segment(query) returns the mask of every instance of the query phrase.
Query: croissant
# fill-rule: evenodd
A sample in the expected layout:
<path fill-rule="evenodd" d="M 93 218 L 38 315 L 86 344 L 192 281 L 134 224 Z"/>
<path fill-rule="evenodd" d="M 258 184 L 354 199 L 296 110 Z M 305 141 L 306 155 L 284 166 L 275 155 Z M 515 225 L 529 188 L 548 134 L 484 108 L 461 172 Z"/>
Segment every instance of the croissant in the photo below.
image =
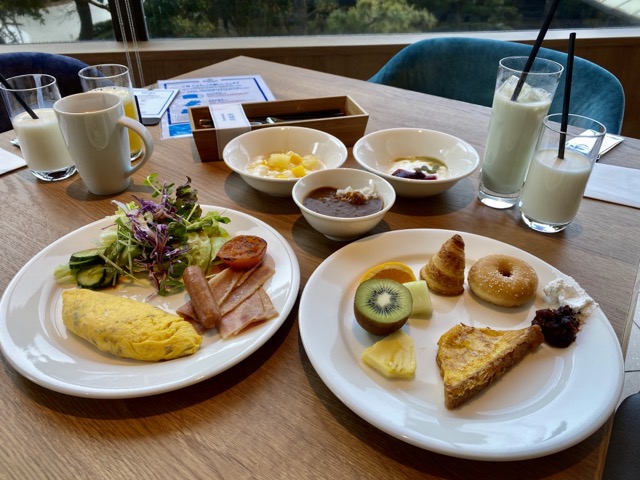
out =
<path fill-rule="evenodd" d="M 460 235 L 455 234 L 443 244 L 439 250 L 427 263 L 420 271 L 420 277 L 426 281 L 430 289 L 436 293 L 444 295 L 458 295 L 464 292 L 464 280 L 465 262 L 464 241 Z"/>

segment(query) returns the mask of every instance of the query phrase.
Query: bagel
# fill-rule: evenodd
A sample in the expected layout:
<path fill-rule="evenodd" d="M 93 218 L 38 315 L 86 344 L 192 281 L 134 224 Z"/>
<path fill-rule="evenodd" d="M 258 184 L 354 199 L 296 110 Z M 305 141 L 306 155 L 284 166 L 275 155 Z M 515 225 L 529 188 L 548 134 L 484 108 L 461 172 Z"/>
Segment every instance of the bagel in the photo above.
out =
<path fill-rule="evenodd" d="M 502 254 L 494 254 L 482 258 L 476 261 L 469 270 L 467 279 L 470 289 L 481 299 L 496 305 L 507 307 L 521 306 L 535 297 L 538 285 L 538 277 L 534 269 L 526 262 L 517 258 Z"/>

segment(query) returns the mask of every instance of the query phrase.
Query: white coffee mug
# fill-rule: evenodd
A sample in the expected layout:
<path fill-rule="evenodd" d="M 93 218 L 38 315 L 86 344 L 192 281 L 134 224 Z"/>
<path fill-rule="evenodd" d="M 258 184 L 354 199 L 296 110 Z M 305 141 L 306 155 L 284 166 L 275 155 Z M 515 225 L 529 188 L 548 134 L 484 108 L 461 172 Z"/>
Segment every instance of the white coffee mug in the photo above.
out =
<path fill-rule="evenodd" d="M 56 101 L 53 106 L 63 138 L 80 175 L 90 192 L 99 195 L 111 195 L 125 190 L 130 185 L 130 176 L 139 169 L 151 156 L 154 144 L 152 136 L 142 124 L 125 116 L 121 98 L 113 94 L 101 92 L 88 92 L 68 96 Z M 142 138 L 144 146 L 144 154 L 135 166 L 131 165 L 128 134 L 127 129 L 131 129 Z"/>

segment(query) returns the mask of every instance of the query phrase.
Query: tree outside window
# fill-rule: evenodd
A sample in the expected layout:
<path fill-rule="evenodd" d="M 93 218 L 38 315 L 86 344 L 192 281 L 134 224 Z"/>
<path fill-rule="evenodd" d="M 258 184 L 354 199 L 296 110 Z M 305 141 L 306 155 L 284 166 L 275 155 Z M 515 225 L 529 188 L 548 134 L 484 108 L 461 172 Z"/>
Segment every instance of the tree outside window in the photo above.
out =
<path fill-rule="evenodd" d="M 142 5 L 145 11 L 133 13 L 144 17 L 149 38 L 253 37 L 258 36 L 377 34 L 443 32 L 517 30 L 537 29 L 541 24 L 550 0 L 265 0 L 101 0 L 0 0 L 0 43 L 30 43 L 35 34 L 46 30 L 45 42 L 68 41 L 81 41 L 113 39 L 119 23 L 114 7 L 116 1 L 135 9 Z M 640 19 L 604 6 L 602 0 L 562 0 L 551 28 L 598 28 L 636 26 L 640 24 Z M 61 21 L 73 21 L 74 33 L 61 25 Z M 128 12 L 120 12 L 124 25 L 129 23 Z"/>

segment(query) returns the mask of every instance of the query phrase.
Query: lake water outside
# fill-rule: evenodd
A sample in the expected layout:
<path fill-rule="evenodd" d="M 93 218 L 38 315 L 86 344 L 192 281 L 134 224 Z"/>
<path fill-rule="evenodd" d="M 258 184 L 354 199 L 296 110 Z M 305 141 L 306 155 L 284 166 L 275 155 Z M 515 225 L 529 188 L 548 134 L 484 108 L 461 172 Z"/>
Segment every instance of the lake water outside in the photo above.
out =
<path fill-rule="evenodd" d="M 68 42 L 77 41 L 80 30 L 80 22 L 74 2 L 69 2 L 46 8 L 47 12 L 43 14 L 44 20 L 44 24 L 29 17 L 20 17 L 20 23 L 22 24 L 20 28 L 26 35 L 24 39 L 26 43 L 45 43 Z M 110 12 L 92 5 L 90 7 L 94 24 L 111 19 Z"/>

